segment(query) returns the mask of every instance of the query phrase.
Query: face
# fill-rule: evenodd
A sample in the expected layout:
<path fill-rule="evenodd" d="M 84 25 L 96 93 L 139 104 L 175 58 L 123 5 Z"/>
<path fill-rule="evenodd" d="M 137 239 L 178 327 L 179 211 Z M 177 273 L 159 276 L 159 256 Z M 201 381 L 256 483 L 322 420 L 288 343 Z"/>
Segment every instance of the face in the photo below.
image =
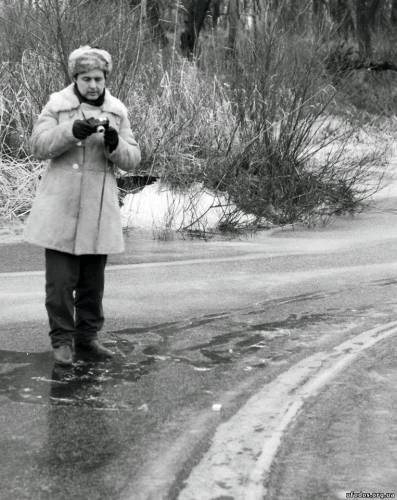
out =
<path fill-rule="evenodd" d="M 93 70 L 83 73 L 79 73 L 75 79 L 79 91 L 81 95 L 87 99 L 92 100 L 98 99 L 103 92 L 105 87 L 106 80 L 105 79 L 104 72 L 100 70 Z"/>

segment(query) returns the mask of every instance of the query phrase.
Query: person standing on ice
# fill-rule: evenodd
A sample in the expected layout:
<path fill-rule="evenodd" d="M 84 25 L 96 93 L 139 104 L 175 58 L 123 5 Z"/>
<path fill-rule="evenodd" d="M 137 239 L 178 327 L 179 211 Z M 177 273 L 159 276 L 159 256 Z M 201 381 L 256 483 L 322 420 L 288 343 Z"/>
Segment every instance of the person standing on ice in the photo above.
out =
<path fill-rule="evenodd" d="M 126 108 L 122 102 L 110 94 L 105 85 L 112 69 L 112 59 L 107 51 L 84 45 L 69 55 L 68 68 L 73 83 L 62 90 L 51 95 L 34 126 L 31 138 L 32 155 L 41 160 L 50 160 L 39 186 L 26 226 L 24 235 L 26 242 L 45 247 L 46 285 L 46 295 L 45 304 L 49 319 L 51 343 L 56 364 L 73 365 L 73 349 L 100 359 L 111 357 L 114 353 L 98 341 L 98 331 L 102 328 L 104 321 L 102 302 L 104 290 L 104 272 L 108 254 L 123 252 L 124 246 L 115 173 L 115 166 L 125 171 L 132 171 L 138 166 L 141 157 L 140 150 L 131 130 Z M 100 119 L 104 125 L 98 128 Z"/>

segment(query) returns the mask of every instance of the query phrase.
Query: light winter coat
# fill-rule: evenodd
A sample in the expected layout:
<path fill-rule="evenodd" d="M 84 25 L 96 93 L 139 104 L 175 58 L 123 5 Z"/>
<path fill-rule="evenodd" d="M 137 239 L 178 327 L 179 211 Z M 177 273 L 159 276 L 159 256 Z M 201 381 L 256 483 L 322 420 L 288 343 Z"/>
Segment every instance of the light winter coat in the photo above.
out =
<path fill-rule="evenodd" d="M 34 126 L 31 141 L 32 152 L 40 160 L 50 160 L 39 186 L 25 229 L 25 240 L 33 244 L 77 255 L 86 254 L 103 254 L 118 253 L 124 250 L 117 186 L 114 172 L 115 166 L 127 172 L 134 170 L 140 162 L 140 150 L 133 136 L 127 114 L 127 108 L 106 89 L 104 103 L 99 107 L 80 102 L 74 92 L 72 84 L 59 92 L 52 94 Z M 103 133 L 95 133 L 81 142 L 72 135 L 72 126 L 75 119 L 91 118 L 108 118 L 110 123 L 119 133 L 119 142 L 117 147 L 110 155 L 104 145 Z"/>

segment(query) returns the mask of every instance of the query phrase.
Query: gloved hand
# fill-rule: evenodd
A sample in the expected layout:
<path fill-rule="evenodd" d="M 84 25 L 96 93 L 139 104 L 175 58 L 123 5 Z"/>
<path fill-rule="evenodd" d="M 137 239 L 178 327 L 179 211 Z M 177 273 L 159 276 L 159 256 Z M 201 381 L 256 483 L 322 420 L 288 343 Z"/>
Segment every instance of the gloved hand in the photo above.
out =
<path fill-rule="evenodd" d="M 104 141 L 106 146 L 108 147 L 109 153 L 113 152 L 117 147 L 119 142 L 119 138 L 117 130 L 110 126 L 109 125 L 106 129 L 105 127 L 104 136 Z"/>
<path fill-rule="evenodd" d="M 90 135 L 96 132 L 97 122 L 93 117 L 89 119 L 81 120 L 75 120 L 73 124 L 72 130 L 73 136 L 80 140 L 86 139 Z"/>

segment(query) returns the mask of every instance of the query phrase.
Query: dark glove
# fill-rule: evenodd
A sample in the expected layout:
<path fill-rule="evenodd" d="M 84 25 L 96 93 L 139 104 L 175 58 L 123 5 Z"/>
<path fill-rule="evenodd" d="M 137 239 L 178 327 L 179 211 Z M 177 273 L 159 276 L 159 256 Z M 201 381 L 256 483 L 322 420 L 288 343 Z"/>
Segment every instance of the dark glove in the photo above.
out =
<path fill-rule="evenodd" d="M 89 119 L 81 120 L 75 120 L 73 124 L 72 130 L 73 136 L 80 140 L 86 139 L 90 135 L 96 132 L 97 122 L 93 117 Z"/>
<path fill-rule="evenodd" d="M 117 147 L 119 142 L 119 138 L 118 133 L 113 127 L 109 126 L 105 128 L 104 135 L 104 141 L 106 146 L 108 147 L 109 153 L 112 153 Z"/>

